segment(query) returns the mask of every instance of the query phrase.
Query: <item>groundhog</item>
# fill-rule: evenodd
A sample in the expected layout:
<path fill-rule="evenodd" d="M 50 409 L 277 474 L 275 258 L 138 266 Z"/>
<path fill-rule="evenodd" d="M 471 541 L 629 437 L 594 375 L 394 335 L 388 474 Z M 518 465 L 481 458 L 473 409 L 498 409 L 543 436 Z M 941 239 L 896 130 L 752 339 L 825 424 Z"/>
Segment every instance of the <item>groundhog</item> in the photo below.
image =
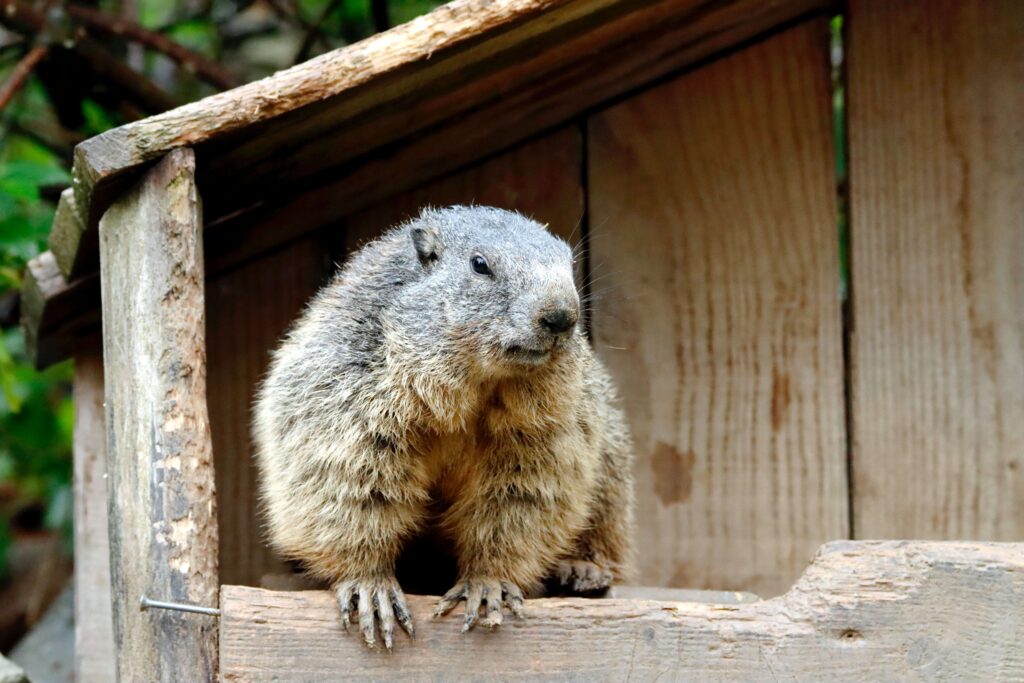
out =
<path fill-rule="evenodd" d="M 632 449 L 624 416 L 614 404 L 614 386 L 579 326 L 581 301 L 573 280 L 573 250 L 541 225 L 516 213 L 492 208 L 459 206 L 427 210 L 362 247 L 313 299 L 275 353 L 256 400 L 254 430 L 263 502 L 272 546 L 333 586 L 346 630 L 354 617 L 368 646 L 380 639 L 391 650 L 395 621 L 412 637 L 415 629 L 395 574 L 396 557 L 411 538 L 429 529 L 449 540 L 458 563 L 457 584 L 438 601 L 435 618 L 465 600 L 464 632 L 478 622 L 493 629 L 501 623 L 503 606 L 522 618 L 524 596 L 548 577 L 577 592 L 594 591 L 626 578 L 631 564 Z"/>

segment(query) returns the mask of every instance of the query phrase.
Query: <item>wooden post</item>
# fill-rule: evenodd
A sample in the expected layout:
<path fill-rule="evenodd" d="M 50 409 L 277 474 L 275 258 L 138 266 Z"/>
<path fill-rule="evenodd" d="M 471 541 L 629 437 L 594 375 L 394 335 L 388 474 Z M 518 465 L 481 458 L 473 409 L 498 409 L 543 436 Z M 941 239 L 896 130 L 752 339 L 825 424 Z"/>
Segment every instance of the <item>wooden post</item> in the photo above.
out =
<path fill-rule="evenodd" d="M 106 454 L 103 401 L 104 396 L 102 351 L 98 337 L 92 336 L 75 347 L 74 404 L 74 462 L 75 646 L 75 682 L 80 683 L 107 683 L 115 678 L 108 530 Z"/>
<path fill-rule="evenodd" d="M 102 292 L 112 588 L 118 678 L 122 681 L 214 681 L 217 669 L 217 624 L 214 617 L 168 611 L 139 611 L 142 594 L 154 599 L 216 607 L 218 599 L 218 543 L 211 444 L 206 401 L 205 309 L 200 210 L 194 176 L 194 156 L 190 149 L 172 151 L 108 209 L 100 221 L 101 288 Z"/>

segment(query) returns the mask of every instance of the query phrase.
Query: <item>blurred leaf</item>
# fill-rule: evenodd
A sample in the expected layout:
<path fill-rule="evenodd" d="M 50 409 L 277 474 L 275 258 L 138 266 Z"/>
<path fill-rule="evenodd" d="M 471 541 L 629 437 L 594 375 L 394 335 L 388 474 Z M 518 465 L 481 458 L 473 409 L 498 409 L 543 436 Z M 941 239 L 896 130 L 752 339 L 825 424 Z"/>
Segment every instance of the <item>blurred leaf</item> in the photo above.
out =
<path fill-rule="evenodd" d="M 16 413 L 20 410 L 21 404 L 21 399 L 16 390 L 16 370 L 14 361 L 5 344 L 0 344 L 0 388 L 8 409 L 9 413 Z"/>
<path fill-rule="evenodd" d="M 211 19 L 192 19 L 174 24 L 167 32 L 168 37 L 181 44 L 199 53 L 212 58 L 218 53 L 219 39 L 217 28 Z"/>
<path fill-rule="evenodd" d="M 81 106 L 85 124 L 86 134 L 90 136 L 97 135 L 118 125 L 116 118 L 94 100 L 88 99 L 84 99 Z"/>

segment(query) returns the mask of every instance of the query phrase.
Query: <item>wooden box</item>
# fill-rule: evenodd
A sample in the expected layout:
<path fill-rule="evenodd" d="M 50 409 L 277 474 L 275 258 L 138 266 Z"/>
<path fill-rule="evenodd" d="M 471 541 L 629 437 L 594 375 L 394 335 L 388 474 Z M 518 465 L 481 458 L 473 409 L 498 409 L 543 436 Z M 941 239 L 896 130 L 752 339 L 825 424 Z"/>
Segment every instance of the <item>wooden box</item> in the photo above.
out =
<path fill-rule="evenodd" d="M 457 0 L 430 15 L 266 79 L 103 134 L 77 148 L 73 188 L 62 196 L 48 251 L 32 263 L 22 300 L 28 338 L 41 365 L 75 356 L 76 555 L 79 680 L 160 680 L 796 680 L 1024 680 L 1024 187 L 1024 4 L 1010 0 L 730 0 Z M 337 261 L 378 231 L 428 204 L 481 203 L 521 210 L 587 251 L 580 277 L 593 344 L 616 378 L 636 439 L 640 584 L 651 587 L 753 592 L 770 599 L 687 602 L 687 594 L 632 591 L 606 600 L 536 600 L 528 605 L 529 619 L 496 632 L 459 635 L 456 621 L 427 622 L 428 598 L 413 598 L 422 637 L 386 657 L 343 635 L 329 594 L 259 588 L 286 568 L 262 541 L 248 424 L 253 391 L 275 343 Z M 138 609 L 142 596 L 220 608 L 220 617 Z M 843 17 L 843 63 L 837 63 L 829 18 Z"/>

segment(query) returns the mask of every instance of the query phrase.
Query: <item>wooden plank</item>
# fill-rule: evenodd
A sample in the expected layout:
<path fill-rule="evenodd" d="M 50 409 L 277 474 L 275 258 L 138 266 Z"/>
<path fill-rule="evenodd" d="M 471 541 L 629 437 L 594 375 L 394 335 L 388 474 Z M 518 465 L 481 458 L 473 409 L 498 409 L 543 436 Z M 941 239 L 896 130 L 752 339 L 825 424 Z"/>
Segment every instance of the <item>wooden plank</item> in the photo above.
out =
<path fill-rule="evenodd" d="M 852 264 L 854 301 L 853 390 L 855 529 L 858 536 L 1017 540 L 1024 536 L 1024 189 L 1024 4 L 1010 0 L 872 2 L 852 1 L 849 28 L 849 86 Z"/>
<path fill-rule="evenodd" d="M 115 680 L 115 662 L 111 595 L 107 500 L 106 449 L 102 347 L 100 339 L 93 337 L 82 341 L 75 352 L 75 371 L 73 387 L 74 417 L 73 457 L 74 461 L 74 635 L 75 668 L 74 679 L 80 683 L 106 683 Z"/>
<path fill-rule="evenodd" d="M 342 164 L 358 166 L 369 152 L 442 126 L 459 126 L 467 114 L 489 112 L 483 122 L 495 145 L 480 151 L 478 136 L 455 140 L 463 165 L 467 154 L 488 154 L 560 123 L 594 102 L 630 88 L 813 9 L 834 5 L 832 0 L 725 1 L 655 0 L 457 0 L 418 20 L 254 83 L 112 131 L 77 146 L 75 167 L 76 195 L 86 228 L 72 273 L 75 277 L 95 265 L 92 226 L 117 189 L 151 159 L 179 145 L 199 146 L 203 182 L 219 190 L 209 198 L 216 218 L 265 200 L 271 195 L 287 196 L 310 186 L 313 176 L 324 171 L 336 178 Z M 433 163 L 447 164 L 452 149 L 433 144 Z M 636 50 L 638 43 L 658 48 L 654 54 Z M 422 176 L 397 189 L 407 189 L 426 179 Z M 508 98 L 517 98 L 519 107 L 502 106 Z"/>
<path fill-rule="evenodd" d="M 494 633 L 479 629 L 462 635 L 460 618 L 429 619 L 435 598 L 408 596 L 418 633 L 415 641 L 399 640 L 392 655 L 368 651 L 358 638 L 341 630 L 336 603 L 329 592 L 276 592 L 232 586 L 222 588 L 221 662 L 224 681 L 468 681 L 491 680 L 540 681 L 703 681 L 822 680 L 845 682 L 916 680 L 951 681 L 1009 681 L 1024 678 L 1024 544 L 990 544 L 845 541 L 826 545 L 794 589 L 779 598 L 746 604 L 717 605 L 624 600 L 548 599 L 527 601 L 525 621 L 508 621 Z"/>
<path fill-rule="evenodd" d="M 581 241 L 584 198 L 581 185 L 582 141 L 578 127 L 567 127 L 522 145 L 475 166 L 388 199 L 345 220 L 344 250 L 349 251 L 378 235 L 381 230 L 417 215 L 424 206 L 443 206 L 457 204 L 473 204 L 486 205 L 517 211 L 547 225 L 552 232 L 574 245 Z"/>
<path fill-rule="evenodd" d="M 206 402 L 205 317 L 200 209 L 194 178 L 194 156 L 188 148 L 169 153 L 136 187 L 112 205 L 100 221 L 101 274 L 112 591 L 118 679 L 122 681 L 212 681 L 217 669 L 217 626 L 212 617 L 166 611 L 141 612 L 138 603 L 144 594 L 153 599 L 215 606 L 218 598 L 218 540 L 211 445 Z"/>
<path fill-rule="evenodd" d="M 82 233 L 86 230 L 76 203 L 73 187 L 69 187 L 62 192 L 59 200 L 48 240 L 48 244 L 62 275 L 69 276 L 72 271 Z"/>
<path fill-rule="evenodd" d="M 272 349 L 326 276 L 331 265 L 324 248 L 313 239 L 304 239 L 276 253 L 253 261 L 210 281 L 207 290 L 208 399 L 215 465 L 220 535 L 220 574 L 222 582 L 259 585 L 264 574 L 288 570 L 264 542 L 263 527 L 257 499 L 257 477 L 250 433 L 250 410 L 257 383 L 263 376 Z"/>
<path fill-rule="evenodd" d="M 595 294 L 593 325 L 596 348 L 618 382 L 635 438 L 640 583 L 735 590 L 775 596 L 790 586 L 821 541 L 848 536 L 838 258 L 826 24 L 813 20 L 624 102 L 589 119 L 589 179 L 591 255 Z"/>

